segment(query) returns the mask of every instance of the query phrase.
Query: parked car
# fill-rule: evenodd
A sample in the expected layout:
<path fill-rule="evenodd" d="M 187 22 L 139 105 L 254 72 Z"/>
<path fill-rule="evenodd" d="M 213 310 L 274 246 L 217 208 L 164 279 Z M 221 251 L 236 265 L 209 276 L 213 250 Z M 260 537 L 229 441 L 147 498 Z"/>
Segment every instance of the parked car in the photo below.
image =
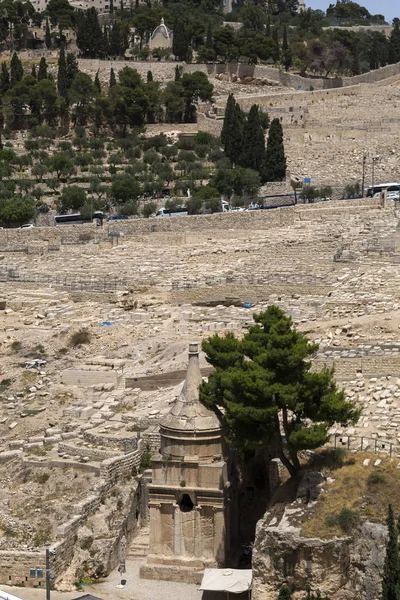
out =
<path fill-rule="evenodd" d="M 24 224 L 19 228 L 24 229 L 26 229 L 36 227 L 32 224 Z"/>
<path fill-rule="evenodd" d="M 118 214 L 114 215 L 110 215 L 107 219 L 107 221 L 122 220 L 128 220 L 128 217 L 122 214 Z"/>

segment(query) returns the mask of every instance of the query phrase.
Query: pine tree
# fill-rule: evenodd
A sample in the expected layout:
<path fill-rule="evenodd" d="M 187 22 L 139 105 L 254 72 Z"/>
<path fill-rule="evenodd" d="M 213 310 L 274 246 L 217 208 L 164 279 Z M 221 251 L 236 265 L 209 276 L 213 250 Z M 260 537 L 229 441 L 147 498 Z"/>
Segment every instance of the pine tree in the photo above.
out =
<path fill-rule="evenodd" d="M 264 164 L 265 156 L 265 142 L 264 131 L 260 122 L 258 105 L 253 105 L 250 110 L 247 120 L 243 129 L 242 141 L 240 159 L 240 166 L 252 169 L 260 173 Z"/>
<path fill-rule="evenodd" d="M 172 52 L 176 58 L 183 61 L 187 58 L 188 52 L 188 41 L 187 37 L 185 24 L 182 19 L 176 19 L 173 29 L 173 41 Z"/>
<path fill-rule="evenodd" d="M 48 19 L 46 19 L 45 36 L 45 44 L 47 49 L 50 49 L 52 43 L 51 38 L 51 34 Z"/>
<path fill-rule="evenodd" d="M 395 63 L 400 62 L 400 29 L 399 20 L 394 20 L 394 26 L 391 33 L 389 41 L 389 63 L 391 64 Z"/>
<path fill-rule="evenodd" d="M 208 22 L 207 30 L 205 47 L 209 49 L 213 49 L 213 41 L 212 28 L 211 21 Z"/>
<path fill-rule="evenodd" d="M 0 91 L 3 95 L 7 92 L 10 87 L 10 77 L 6 62 L 2 62 L 1 64 L 0 79 Z"/>
<path fill-rule="evenodd" d="M 110 14 L 113 14 L 114 10 L 114 5 L 113 0 L 110 0 Z"/>
<path fill-rule="evenodd" d="M 147 82 L 152 82 L 153 80 L 153 75 L 151 70 L 150 69 L 147 73 Z"/>
<path fill-rule="evenodd" d="M 261 169 L 261 175 L 264 182 L 271 181 L 281 181 L 285 178 L 286 172 L 286 159 L 284 150 L 282 126 L 278 118 L 272 120 L 269 130 L 269 133 L 265 155 L 265 162 Z"/>
<path fill-rule="evenodd" d="M 94 81 L 94 85 L 97 90 L 100 96 L 101 94 L 101 86 L 99 78 L 99 71 L 97 71 L 95 77 Z"/>
<path fill-rule="evenodd" d="M 382 600 L 400 600 L 400 563 L 398 543 L 398 536 L 399 534 L 397 526 L 395 523 L 392 506 L 390 503 L 388 509 L 387 523 L 388 527 L 388 537 L 386 545 L 386 551 L 382 584 Z"/>
<path fill-rule="evenodd" d="M 279 35 L 278 28 L 275 26 L 272 31 L 272 37 L 273 45 L 272 52 L 271 56 L 275 64 L 279 61 L 280 55 Z"/>
<path fill-rule="evenodd" d="M 19 58 L 15 51 L 12 56 L 10 67 L 10 82 L 12 88 L 17 83 L 22 80 L 24 74 L 21 60 Z"/>
<path fill-rule="evenodd" d="M 67 81 L 66 64 L 64 44 L 63 41 L 61 44 L 58 62 L 57 88 L 60 96 L 66 97 L 67 91 Z"/>
<path fill-rule="evenodd" d="M 115 69 L 111 68 L 110 73 L 109 86 L 110 88 L 116 85 L 116 79 L 115 75 L 114 70 Z"/>
<path fill-rule="evenodd" d="M 43 57 L 42 57 L 39 64 L 38 75 L 38 81 L 42 80 L 47 78 L 47 66 L 46 59 Z"/>
<path fill-rule="evenodd" d="M 31 76 L 35 78 L 35 79 L 37 78 L 36 67 L 34 63 L 32 66 L 31 72 Z"/>

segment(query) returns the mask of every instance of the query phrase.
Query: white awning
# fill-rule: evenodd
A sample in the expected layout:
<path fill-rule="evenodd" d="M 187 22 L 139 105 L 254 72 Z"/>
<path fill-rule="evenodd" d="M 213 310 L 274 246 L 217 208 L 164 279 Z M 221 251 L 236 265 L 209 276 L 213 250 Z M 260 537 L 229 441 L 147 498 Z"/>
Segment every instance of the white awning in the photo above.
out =
<path fill-rule="evenodd" d="M 0 590 L 0 599 L 3 600 L 22 600 L 22 599 L 13 595 L 9 594 L 9 593 L 2 590 Z"/>
<path fill-rule="evenodd" d="M 252 570 L 250 569 L 243 570 L 235 569 L 205 569 L 200 589 L 202 591 L 217 591 L 226 592 L 234 594 L 245 592 L 251 589 L 252 579 Z"/>

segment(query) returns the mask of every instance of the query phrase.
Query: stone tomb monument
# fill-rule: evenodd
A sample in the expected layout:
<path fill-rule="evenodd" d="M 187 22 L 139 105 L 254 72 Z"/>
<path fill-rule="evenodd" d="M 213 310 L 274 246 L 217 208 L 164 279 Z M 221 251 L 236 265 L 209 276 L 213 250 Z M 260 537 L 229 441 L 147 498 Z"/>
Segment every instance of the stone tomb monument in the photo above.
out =
<path fill-rule="evenodd" d="M 224 566 L 229 540 L 228 494 L 231 488 L 228 478 L 228 463 L 224 449 L 220 422 L 214 413 L 205 408 L 199 401 L 199 386 L 202 381 L 199 365 L 199 352 L 197 344 L 189 344 L 189 362 L 186 378 L 181 394 L 169 414 L 160 423 L 161 446 L 160 453 L 152 458 L 152 482 L 149 486 L 150 526 L 150 546 L 147 561 L 141 568 L 141 577 L 155 579 L 200 583 L 205 568 Z"/>

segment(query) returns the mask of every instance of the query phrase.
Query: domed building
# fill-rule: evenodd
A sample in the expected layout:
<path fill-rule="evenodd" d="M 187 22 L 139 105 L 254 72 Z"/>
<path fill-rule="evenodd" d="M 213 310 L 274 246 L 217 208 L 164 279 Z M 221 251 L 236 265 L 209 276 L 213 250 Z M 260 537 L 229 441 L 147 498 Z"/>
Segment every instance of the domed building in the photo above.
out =
<path fill-rule="evenodd" d="M 149 42 L 149 48 L 152 49 L 159 48 L 168 49 L 172 48 L 172 43 L 173 31 L 166 26 L 162 17 L 160 25 L 156 27 L 151 36 Z"/>
<path fill-rule="evenodd" d="M 161 421 L 160 428 L 161 443 L 160 454 L 152 458 L 152 482 L 149 486 L 150 502 L 150 546 L 146 564 L 141 567 L 141 576 L 147 578 L 200 583 L 204 569 L 225 566 L 227 550 L 233 546 L 230 531 L 230 498 L 232 490 L 229 478 L 227 453 L 223 441 L 221 425 L 216 415 L 199 402 L 199 387 L 202 381 L 199 365 L 199 352 L 197 344 L 190 344 L 188 370 L 181 394 L 169 414 Z"/>

